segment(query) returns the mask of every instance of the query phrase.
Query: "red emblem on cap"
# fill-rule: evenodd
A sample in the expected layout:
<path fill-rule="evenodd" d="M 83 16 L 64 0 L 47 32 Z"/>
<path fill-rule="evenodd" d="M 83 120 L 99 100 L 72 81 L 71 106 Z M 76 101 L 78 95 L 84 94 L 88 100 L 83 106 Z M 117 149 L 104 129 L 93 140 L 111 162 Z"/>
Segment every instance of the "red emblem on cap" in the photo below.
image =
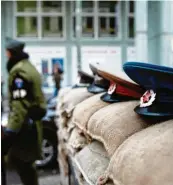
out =
<path fill-rule="evenodd" d="M 152 105 L 153 101 L 154 102 L 156 96 L 156 92 L 155 94 L 153 90 L 147 90 L 144 94 L 140 99 L 140 107 L 146 107 Z"/>
<path fill-rule="evenodd" d="M 113 94 L 116 88 L 116 84 L 115 83 L 111 83 L 111 84 L 109 88 L 107 93 L 110 95 Z"/>

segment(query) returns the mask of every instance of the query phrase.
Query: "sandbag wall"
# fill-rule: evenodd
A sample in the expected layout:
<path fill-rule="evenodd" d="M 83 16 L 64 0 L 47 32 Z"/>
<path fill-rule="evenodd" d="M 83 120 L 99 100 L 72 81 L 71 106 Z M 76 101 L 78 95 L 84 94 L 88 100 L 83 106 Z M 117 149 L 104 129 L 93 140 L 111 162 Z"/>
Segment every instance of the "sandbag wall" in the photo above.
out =
<path fill-rule="evenodd" d="M 142 118 L 133 111 L 134 107 L 139 103 L 137 100 L 110 104 L 102 101 L 99 97 L 104 93 L 96 94 L 89 93 L 85 87 L 75 88 L 76 89 L 67 88 L 61 89 L 58 98 L 58 105 L 57 109 L 59 116 L 57 123 L 58 129 L 58 160 L 60 167 L 61 185 L 71 185 L 75 183 L 69 183 L 69 167 L 68 160 L 71 160 L 78 184 L 85 185 L 105 184 L 126 185 L 173 185 L 173 120 L 163 121 L 156 119 Z"/>

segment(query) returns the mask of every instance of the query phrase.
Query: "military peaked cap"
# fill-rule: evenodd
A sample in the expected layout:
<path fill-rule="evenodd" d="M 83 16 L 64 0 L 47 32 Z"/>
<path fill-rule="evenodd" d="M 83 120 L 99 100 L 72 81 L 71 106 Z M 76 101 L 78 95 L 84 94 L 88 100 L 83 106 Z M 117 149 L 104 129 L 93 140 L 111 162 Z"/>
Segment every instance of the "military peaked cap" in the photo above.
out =
<path fill-rule="evenodd" d="M 76 83 L 72 88 L 87 87 L 91 84 L 93 83 L 94 79 L 94 77 L 88 73 L 82 70 L 78 70 L 78 75 Z"/>
<path fill-rule="evenodd" d="M 95 93 L 93 94 L 101 93 L 107 91 L 107 90 L 109 87 L 109 81 L 106 79 L 105 79 L 98 74 L 98 69 L 100 68 L 100 64 L 102 63 L 99 62 L 93 62 L 89 64 L 90 68 L 93 73 L 94 77 L 94 80 L 92 84 L 87 88 L 90 93 Z"/>
<path fill-rule="evenodd" d="M 115 62 L 109 62 L 105 65 L 106 64 L 103 64 L 101 69 L 98 70 L 98 74 L 109 81 L 110 85 L 108 89 L 107 93 L 101 96 L 101 99 L 106 102 L 112 103 L 116 102 L 132 100 L 137 99 L 139 99 L 144 92 L 144 89 L 137 84 L 128 77 L 124 72 L 119 69 L 117 69 L 116 64 Z"/>
<path fill-rule="evenodd" d="M 148 116 L 173 116 L 173 68 L 151 64 L 138 62 L 128 62 L 124 64 L 123 68 L 127 75 L 133 80 L 137 83 L 144 87 L 147 91 L 140 97 L 140 101 L 139 106 L 136 107 L 135 110 L 138 114 Z"/>

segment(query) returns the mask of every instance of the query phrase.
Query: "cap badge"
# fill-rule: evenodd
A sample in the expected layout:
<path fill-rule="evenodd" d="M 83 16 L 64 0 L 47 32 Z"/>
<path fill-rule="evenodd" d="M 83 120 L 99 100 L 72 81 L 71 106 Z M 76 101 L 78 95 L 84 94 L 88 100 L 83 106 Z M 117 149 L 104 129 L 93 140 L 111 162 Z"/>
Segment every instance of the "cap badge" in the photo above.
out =
<path fill-rule="evenodd" d="M 113 94 L 116 88 L 116 84 L 114 83 L 112 83 L 109 88 L 108 91 L 108 92 L 109 95 Z"/>
<path fill-rule="evenodd" d="M 152 105 L 153 101 L 154 102 L 156 96 L 156 92 L 155 94 L 153 90 L 147 90 L 144 94 L 140 99 L 140 107 L 146 107 Z"/>

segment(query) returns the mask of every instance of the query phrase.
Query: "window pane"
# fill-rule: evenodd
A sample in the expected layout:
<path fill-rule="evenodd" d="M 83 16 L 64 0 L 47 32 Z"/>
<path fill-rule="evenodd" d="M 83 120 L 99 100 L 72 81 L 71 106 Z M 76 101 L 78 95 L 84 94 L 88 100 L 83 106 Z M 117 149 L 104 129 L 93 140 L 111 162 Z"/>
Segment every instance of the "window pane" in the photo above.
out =
<path fill-rule="evenodd" d="M 56 13 L 62 12 L 62 2 L 60 1 L 42 1 L 42 11 L 45 12 L 58 12 Z"/>
<path fill-rule="evenodd" d="M 99 20 L 99 37 L 116 37 L 118 32 L 118 28 L 117 21 L 116 17 L 100 17 Z"/>
<path fill-rule="evenodd" d="M 72 7 L 72 12 L 75 13 L 76 6 L 76 2 L 72 1 L 71 3 Z"/>
<path fill-rule="evenodd" d="M 93 17 L 82 17 L 82 36 L 85 37 L 94 37 L 94 21 Z"/>
<path fill-rule="evenodd" d="M 44 17 L 42 18 L 43 28 L 43 37 L 63 37 L 63 21 L 62 17 Z"/>
<path fill-rule="evenodd" d="M 133 30 L 135 29 L 134 26 L 134 18 L 133 17 L 129 17 L 128 25 L 129 27 L 129 32 L 128 37 L 130 38 L 134 38 L 135 31 Z"/>
<path fill-rule="evenodd" d="M 17 37 L 37 37 L 37 18 L 35 17 L 17 17 Z"/>
<path fill-rule="evenodd" d="M 107 12 L 108 13 L 113 13 L 118 11 L 118 2 L 116 1 L 99 1 L 99 12 L 103 13 Z"/>
<path fill-rule="evenodd" d="M 94 4 L 93 1 L 82 1 L 82 12 L 93 12 L 94 8 Z"/>
<path fill-rule="evenodd" d="M 76 19 L 77 18 L 73 17 L 73 37 L 76 37 Z"/>
<path fill-rule="evenodd" d="M 36 1 L 17 1 L 17 11 L 20 12 L 36 12 Z"/>
<path fill-rule="evenodd" d="M 129 11 L 130 13 L 134 13 L 134 1 L 130 1 L 129 4 Z"/>

